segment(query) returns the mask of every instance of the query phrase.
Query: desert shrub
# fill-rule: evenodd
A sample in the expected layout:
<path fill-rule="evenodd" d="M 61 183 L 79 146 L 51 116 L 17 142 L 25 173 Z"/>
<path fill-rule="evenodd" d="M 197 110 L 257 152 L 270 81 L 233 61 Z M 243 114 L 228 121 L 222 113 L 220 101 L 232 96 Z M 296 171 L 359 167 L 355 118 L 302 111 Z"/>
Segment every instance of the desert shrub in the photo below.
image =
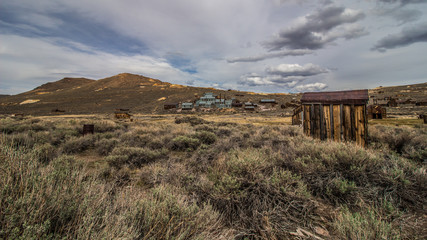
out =
<path fill-rule="evenodd" d="M 118 143 L 118 140 L 116 139 L 106 139 L 104 138 L 97 142 L 96 142 L 95 146 L 97 151 L 99 155 L 104 156 L 108 155 L 115 147 Z"/>
<path fill-rule="evenodd" d="M 131 165 L 136 167 L 140 167 L 144 164 L 149 163 L 162 158 L 166 156 L 167 152 L 165 149 L 159 150 L 152 150 L 147 148 L 125 147 L 117 147 L 112 151 L 110 156 L 107 157 L 107 161 L 113 166 L 120 167 L 125 164 Z"/>
<path fill-rule="evenodd" d="M 217 129 L 216 134 L 217 135 L 220 137 L 226 137 L 231 135 L 232 133 L 232 129 L 225 127 L 221 127 Z"/>
<path fill-rule="evenodd" d="M 152 138 L 148 144 L 147 143 L 147 147 L 148 147 L 154 150 L 157 149 L 161 149 L 165 147 L 170 140 L 168 137 L 161 137 L 157 136 L 157 137 Z"/>
<path fill-rule="evenodd" d="M 208 123 L 207 121 L 201 118 L 196 117 L 192 116 L 188 116 L 184 117 L 179 117 L 175 118 L 175 123 L 177 124 L 186 123 L 190 123 L 191 126 L 193 126 Z"/>
<path fill-rule="evenodd" d="M 349 239 L 353 240 L 360 239 L 401 239 L 400 235 L 400 231 L 385 219 L 382 218 L 382 217 L 375 208 L 365 208 L 358 212 L 351 212 L 348 208 L 344 206 L 341 211 L 334 223 L 334 226 L 337 231 L 342 239 Z"/>
<path fill-rule="evenodd" d="M 62 146 L 62 151 L 67 154 L 71 154 L 80 153 L 94 146 L 95 140 L 93 136 L 91 135 L 85 135 L 87 136 L 79 137 L 73 137 L 66 141 Z"/>
<path fill-rule="evenodd" d="M 195 129 L 195 131 L 202 131 L 215 132 L 215 128 L 212 127 L 208 125 L 204 124 L 200 125 L 199 125 L 193 129 Z"/>
<path fill-rule="evenodd" d="M 72 137 L 78 137 L 82 135 L 76 129 L 58 128 L 51 132 L 50 133 L 50 143 L 54 146 L 58 146 L 65 142 L 68 139 Z"/>
<path fill-rule="evenodd" d="M 212 209 L 210 205 L 206 204 L 199 206 L 191 202 L 184 196 L 178 193 L 177 190 L 169 186 L 160 186 L 151 190 L 148 197 L 139 202 L 137 211 L 135 215 L 135 225 L 139 234 L 137 238 L 154 239 L 211 239 L 220 237 L 212 230 L 221 228 L 220 215 Z M 224 237 L 230 237 L 228 233 Z"/>
<path fill-rule="evenodd" d="M 196 182 L 199 187 L 195 190 L 204 202 L 209 201 L 216 211 L 224 215 L 225 222 L 240 232 L 236 239 L 252 238 L 257 239 L 265 238 L 278 239 L 285 239 L 290 238 L 289 231 L 298 225 L 303 227 L 311 217 L 310 213 L 315 206 L 309 201 L 310 194 L 301 177 L 274 167 L 275 160 L 271 158 L 269 151 L 265 149 L 254 149 L 250 148 L 232 151 L 226 155 L 219 157 L 211 163 L 211 167 L 207 174 L 206 178 L 201 177 Z M 297 218 L 299 222 L 292 220 Z"/>
<path fill-rule="evenodd" d="M 374 125 L 369 128 L 369 137 L 372 147 L 380 149 L 386 147 L 400 154 L 405 157 L 416 160 L 421 161 L 427 159 L 427 134 L 424 129 L 419 129 L 402 126 L 398 127 L 378 125 Z"/>
<path fill-rule="evenodd" d="M 143 185 L 151 188 L 163 184 L 169 184 L 177 187 L 184 186 L 190 181 L 194 179 L 193 174 L 188 170 L 184 164 L 176 162 L 172 159 L 167 162 L 156 162 L 149 164 L 145 166 L 141 169 L 140 180 Z"/>
<path fill-rule="evenodd" d="M 31 126 L 30 124 L 30 129 L 33 131 L 44 131 L 48 130 L 48 127 L 41 124 L 32 124 Z"/>
<path fill-rule="evenodd" d="M 77 193 L 81 191 L 82 185 L 77 173 L 72 165 L 72 159 L 65 157 L 59 158 L 55 160 L 46 168 L 42 170 L 40 162 L 29 155 L 25 155 L 22 151 L 9 150 L 7 146 L 2 146 L 1 153 L 3 157 L 2 162 L 3 166 L 6 171 L 0 173 L 2 180 L 0 184 L 1 211 L 0 222 L 1 229 L 0 234 L 0 238 L 20 239 L 33 238 L 55 238 L 70 231 L 76 231 L 74 224 L 78 215 L 78 209 L 83 199 Z"/>
<path fill-rule="evenodd" d="M 295 136 L 302 135 L 302 131 L 301 127 L 295 126 L 286 126 L 284 127 L 280 127 L 282 128 L 278 129 L 281 133 L 282 135 L 289 136 Z"/>
<path fill-rule="evenodd" d="M 231 127 L 235 126 L 234 127 L 238 125 L 237 123 L 229 122 L 216 122 L 214 125 L 218 127 L 231 126 Z"/>
<path fill-rule="evenodd" d="M 116 122 L 108 121 L 99 121 L 101 122 L 96 122 L 94 125 L 94 132 L 97 133 L 113 132 L 116 130 L 121 129 L 121 126 L 115 123 Z"/>
<path fill-rule="evenodd" d="M 195 134 L 194 135 L 195 138 L 199 139 L 201 143 L 209 145 L 215 143 L 215 142 L 217 138 L 215 134 L 211 132 L 205 131 L 200 131 Z"/>
<path fill-rule="evenodd" d="M 17 133 L 13 134 L 5 136 L 6 138 L 7 143 L 14 147 L 15 148 L 31 148 L 34 146 L 35 142 L 33 138 L 27 133 Z"/>
<path fill-rule="evenodd" d="M 57 155 L 57 148 L 48 143 L 44 143 L 46 144 L 39 145 L 35 145 L 33 149 L 33 154 L 35 158 L 36 159 L 42 163 L 46 164 L 53 160 Z"/>
<path fill-rule="evenodd" d="M 196 138 L 194 138 L 187 136 L 179 136 L 173 139 L 171 144 L 170 149 L 174 150 L 183 151 L 192 151 L 196 149 L 200 146 L 200 140 Z"/>
<path fill-rule="evenodd" d="M 121 142 L 125 145 L 131 147 L 143 147 L 145 146 L 150 142 L 153 137 L 153 135 L 149 134 L 137 134 L 133 132 L 129 132 L 122 134 L 120 137 Z"/>

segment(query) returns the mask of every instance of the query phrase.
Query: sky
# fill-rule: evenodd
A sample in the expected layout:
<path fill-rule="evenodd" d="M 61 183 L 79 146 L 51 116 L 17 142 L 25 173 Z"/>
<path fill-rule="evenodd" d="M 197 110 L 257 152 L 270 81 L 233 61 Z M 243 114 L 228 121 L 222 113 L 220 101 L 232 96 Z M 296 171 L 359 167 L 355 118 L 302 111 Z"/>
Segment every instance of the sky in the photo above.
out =
<path fill-rule="evenodd" d="M 17 0 L 0 2 L 0 94 L 16 94 L 30 90 L 45 83 L 59 80 L 65 77 L 81 77 L 100 79 L 126 72 L 145 76 L 176 84 L 258 92 L 276 93 L 360 89 L 427 82 L 427 0 L 222 0 L 209 1 L 205 0 L 122 0 L 118 1 L 108 0 L 55 0 Z"/>

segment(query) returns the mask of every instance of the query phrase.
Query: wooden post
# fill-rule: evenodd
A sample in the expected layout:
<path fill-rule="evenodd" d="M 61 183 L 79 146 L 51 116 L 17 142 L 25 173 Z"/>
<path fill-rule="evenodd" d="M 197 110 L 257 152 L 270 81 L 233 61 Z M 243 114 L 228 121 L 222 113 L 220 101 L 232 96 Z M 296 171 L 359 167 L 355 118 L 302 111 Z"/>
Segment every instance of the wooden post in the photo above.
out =
<path fill-rule="evenodd" d="M 330 137 L 333 141 L 334 139 L 334 119 L 333 108 L 333 104 L 330 104 L 329 108 L 330 114 Z"/>
<path fill-rule="evenodd" d="M 333 108 L 334 127 L 334 139 L 336 142 L 340 142 L 341 140 L 341 116 L 340 105 L 334 105 Z"/>
<path fill-rule="evenodd" d="M 314 137 L 314 124 L 315 118 L 314 114 L 315 116 L 314 109 L 314 104 L 311 104 L 310 109 L 310 136 Z"/>
<path fill-rule="evenodd" d="M 321 140 L 324 140 L 324 129 L 323 122 L 324 124 L 324 119 L 323 104 L 320 104 L 319 107 L 319 128 L 320 132 L 319 136 Z"/>
<path fill-rule="evenodd" d="M 340 137 L 341 141 L 345 140 L 344 138 L 344 134 L 343 130 L 344 131 L 343 127 L 344 119 L 344 113 L 343 104 L 340 104 Z"/>
<path fill-rule="evenodd" d="M 351 138 L 349 138 L 353 141 L 356 141 L 356 135 L 357 131 L 356 126 L 357 126 L 355 114 L 355 109 L 354 104 L 351 104 L 350 109 L 350 116 L 351 134 Z"/>

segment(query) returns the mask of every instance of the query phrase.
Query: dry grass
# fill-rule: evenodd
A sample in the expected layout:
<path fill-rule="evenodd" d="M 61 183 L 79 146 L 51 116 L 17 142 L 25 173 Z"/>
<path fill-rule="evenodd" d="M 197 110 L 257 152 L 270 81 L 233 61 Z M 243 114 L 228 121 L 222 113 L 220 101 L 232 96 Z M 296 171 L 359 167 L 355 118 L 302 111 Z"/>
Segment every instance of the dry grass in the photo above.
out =
<path fill-rule="evenodd" d="M 0 238 L 7 239 L 21 238 L 150 239 L 286 239 L 306 236 L 337 239 L 426 239 L 427 174 L 425 165 L 427 132 L 424 127 L 415 128 L 377 125 L 370 126 L 371 143 L 366 150 L 349 143 L 323 142 L 304 136 L 299 127 L 282 124 L 282 118 L 273 118 L 264 123 L 264 117 L 254 117 L 230 115 L 185 118 L 176 115 L 146 116 L 137 117 L 133 122 L 115 121 L 105 117 L 1 119 L 0 158 Z M 82 124 L 95 123 L 95 135 L 81 136 Z"/>

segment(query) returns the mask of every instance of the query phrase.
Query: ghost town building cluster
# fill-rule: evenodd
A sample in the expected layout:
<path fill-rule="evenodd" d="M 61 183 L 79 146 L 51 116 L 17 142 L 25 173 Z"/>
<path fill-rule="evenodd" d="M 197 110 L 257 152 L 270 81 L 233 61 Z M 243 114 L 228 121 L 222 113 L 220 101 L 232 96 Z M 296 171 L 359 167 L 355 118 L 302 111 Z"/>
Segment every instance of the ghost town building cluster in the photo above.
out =
<path fill-rule="evenodd" d="M 247 111 L 254 111 L 258 108 L 258 104 L 253 102 L 246 102 L 242 103 L 236 98 L 227 99 L 226 96 L 219 95 L 215 95 L 215 94 L 211 92 L 206 92 L 203 96 L 199 97 L 196 96 L 198 100 L 192 101 L 186 101 L 179 103 L 164 103 L 164 109 L 167 110 L 175 109 L 179 109 L 183 111 L 200 110 L 208 110 L 225 109 L 240 108 Z M 261 99 L 258 103 L 264 106 L 275 106 L 277 103 L 275 99 Z"/>

